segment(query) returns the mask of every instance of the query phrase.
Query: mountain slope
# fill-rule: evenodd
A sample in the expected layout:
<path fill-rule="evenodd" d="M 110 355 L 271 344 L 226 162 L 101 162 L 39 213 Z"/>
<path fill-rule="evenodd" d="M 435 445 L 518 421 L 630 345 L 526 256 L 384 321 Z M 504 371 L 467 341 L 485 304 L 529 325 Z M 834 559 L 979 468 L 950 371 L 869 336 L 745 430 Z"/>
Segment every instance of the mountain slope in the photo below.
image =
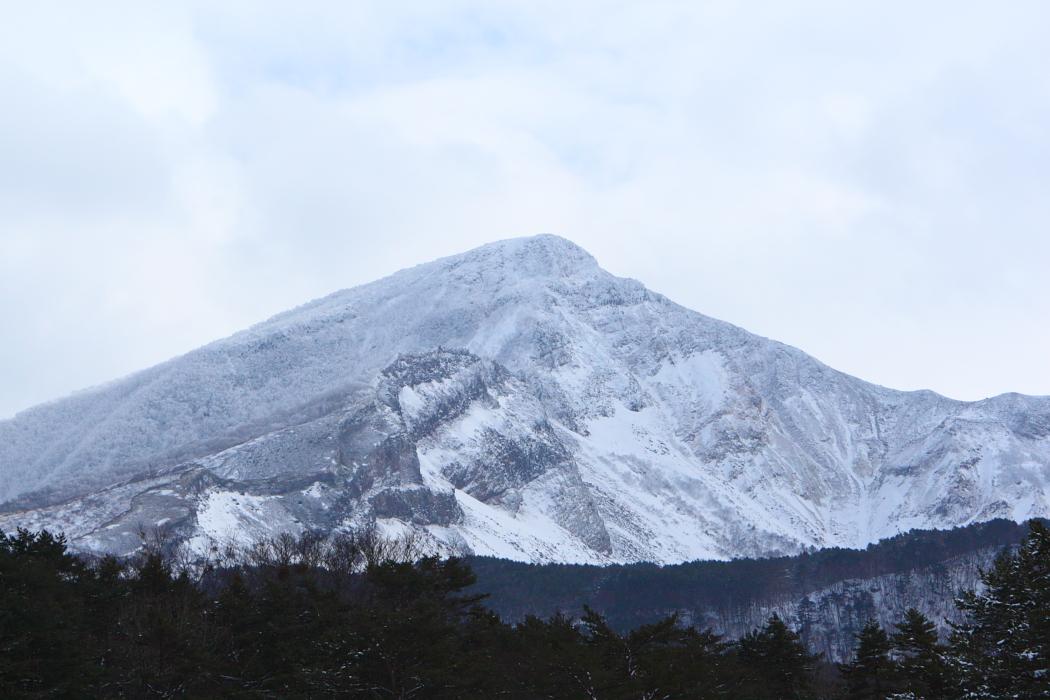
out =
<path fill-rule="evenodd" d="M 524 560 L 594 562 L 650 560 L 665 562 L 794 552 L 809 546 L 859 546 L 913 527 L 948 527 L 1000 517 L 1018 520 L 1050 514 L 1050 398 L 1007 395 L 967 404 L 926 392 L 896 392 L 844 375 L 791 348 L 683 308 L 639 284 L 605 273 L 583 249 L 552 235 L 498 242 L 327 297 L 131 377 L 23 412 L 0 426 L 0 498 L 10 501 L 0 524 L 61 523 L 82 547 L 124 551 L 137 545 L 137 531 L 162 524 L 202 550 L 225 538 L 243 539 L 284 529 L 349 527 L 373 520 L 389 530 L 417 529 L 440 548 Z"/>

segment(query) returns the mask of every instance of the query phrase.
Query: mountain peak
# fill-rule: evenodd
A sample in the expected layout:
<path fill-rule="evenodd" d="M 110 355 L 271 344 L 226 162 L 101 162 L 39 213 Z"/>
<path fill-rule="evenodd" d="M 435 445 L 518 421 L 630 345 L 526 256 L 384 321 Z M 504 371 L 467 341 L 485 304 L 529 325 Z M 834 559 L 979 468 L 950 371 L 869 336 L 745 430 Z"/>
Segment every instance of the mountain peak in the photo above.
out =
<path fill-rule="evenodd" d="M 906 528 L 951 526 L 1004 516 L 1018 520 L 1050 514 L 1050 400 L 1011 396 L 966 405 L 925 393 L 894 393 L 831 370 L 805 355 L 657 298 L 639 284 L 605 273 L 585 250 L 562 237 L 544 235 L 500 241 L 331 295 L 134 376 L 0 422 L 0 502 L 0 529 L 47 527 L 66 532 L 77 547 L 128 554 L 139 546 L 142 527 L 163 526 L 198 548 L 274 534 L 366 524 L 416 532 L 442 550 L 542 561 L 600 562 L 768 556 L 820 545 L 860 546 Z"/>
<path fill-rule="evenodd" d="M 483 266 L 514 269 L 528 276 L 557 277 L 578 274 L 584 271 L 598 269 L 598 263 L 592 255 L 575 243 L 565 238 L 552 234 L 541 234 L 532 236 L 501 240 L 481 246 L 462 254 L 444 259 L 449 270 L 464 264 L 475 264 Z"/>

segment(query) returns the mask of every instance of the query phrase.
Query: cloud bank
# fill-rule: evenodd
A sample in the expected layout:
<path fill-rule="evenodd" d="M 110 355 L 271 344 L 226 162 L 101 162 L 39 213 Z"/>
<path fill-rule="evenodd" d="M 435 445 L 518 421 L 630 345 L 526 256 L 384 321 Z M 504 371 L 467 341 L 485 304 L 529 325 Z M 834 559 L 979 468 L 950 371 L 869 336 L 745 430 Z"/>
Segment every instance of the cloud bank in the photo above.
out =
<path fill-rule="evenodd" d="M 960 399 L 1004 392 L 1050 393 L 1050 130 L 1050 49 L 1042 36 L 1050 21 L 1047 3 L 802 2 L 613 3 L 584 2 L 302 3 L 293 11 L 276 3 L 188 4 L 162 10 L 137 3 L 11 10 L 0 32 L 0 328 L 0 416 L 166 359 L 309 299 L 495 239 L 550 231 L 574 239 L 613 272 L 632 277 L 692 308 L 800 347 L 841 370 L 896 388 L 931 388 Z"/>

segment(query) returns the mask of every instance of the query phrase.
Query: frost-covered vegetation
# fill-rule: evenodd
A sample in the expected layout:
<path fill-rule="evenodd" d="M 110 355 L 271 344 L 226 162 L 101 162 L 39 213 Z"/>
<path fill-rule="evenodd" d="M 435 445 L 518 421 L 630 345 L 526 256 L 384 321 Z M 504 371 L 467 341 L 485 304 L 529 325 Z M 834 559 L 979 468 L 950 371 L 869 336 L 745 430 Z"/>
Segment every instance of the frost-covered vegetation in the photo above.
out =
<path fill-rule="evenodd" d="M 674 616 L 622 633 L 587 606 L 575 616 L 529 617 L 511 626 L 485 607 L 469 565 L 458 559 L 419 558 L 412 539 L 383 540 L 373 530 L 332 538 L 313 535 L 275 537 L 245 549 L 216 552 L 211 562 L 181 561 L 166 553 L 162 542 L 149 544 L 135 558 L 86 560 L 68 552 L 63 537 L 21 530 L 0 540 L 0 693 L 5 697 L 232 697 L 493 698 L 924 698 L 928 700 L 976 698 L 1035 698 L 1050 697 L 1050 531 L 1036 521 L 1017 550 L 1005 552 L 982 578 L 982 590 L 962 594 L 957 603 L 962 616 L 948 636 L 940 638 L 932 621 L 913 609 L 888 631 L 873 622 L 861 631 L 853 660 L 835 667 L 808 651 L 796 633 L 776 615 L 735 642 L 683 624 Z"/>

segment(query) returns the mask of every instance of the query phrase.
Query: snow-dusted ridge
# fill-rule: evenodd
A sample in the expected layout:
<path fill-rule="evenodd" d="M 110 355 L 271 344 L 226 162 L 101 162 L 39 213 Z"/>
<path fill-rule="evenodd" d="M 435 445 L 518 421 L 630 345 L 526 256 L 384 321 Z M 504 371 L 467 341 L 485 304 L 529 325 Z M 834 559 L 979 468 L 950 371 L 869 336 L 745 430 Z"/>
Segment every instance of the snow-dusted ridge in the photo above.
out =
<path fill-rule="evenodd" d="M 909 528 L 949 527 L 997 517 L 1016 519 L 1050 515 L 1050 398 L 1008 394 L 968 404 L 927 392 L 897 392 L 834 371 L 800 351 L 678 306 L 635 281 L 613 277 L 580 247 L 553 235 L 502 241 L 327 296 L 141 373 L 26 411 L 0 424 L 0 527 L 24 525 L 66 529 L 80 548 L 125 552 L 136 546 L 139 528 L 168 527 L 199 549 L 227 537 L 250 539 L 280 529 L 341 528 L 375 520 L 383 528 L 420 530 L 440 549 L 539 561 L 676 561 L 792 552 L 807 546 L 860 546 Z"/>

